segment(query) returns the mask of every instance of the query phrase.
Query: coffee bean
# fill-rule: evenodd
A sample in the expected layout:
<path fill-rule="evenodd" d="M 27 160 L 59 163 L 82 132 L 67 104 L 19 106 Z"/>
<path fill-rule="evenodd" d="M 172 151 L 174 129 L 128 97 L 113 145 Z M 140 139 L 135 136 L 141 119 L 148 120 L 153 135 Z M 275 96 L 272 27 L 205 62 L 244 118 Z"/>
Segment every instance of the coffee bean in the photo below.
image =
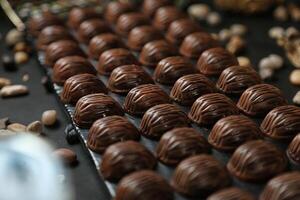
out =
<path fill-rule="evenodd" d="M 6 129 L 8 124 L 9 124 L 9 118 L 5 117 L 7 118 L 4 118 L 0 119 L 0 129 Z"/>
<path fill-rule="evenodd" d="M 241 36 L 246 34 L 248 29 L 245 25 L 241 24 L 233 24 L 232 26 L 231 24 L 230 30 L 233 35 L 237 35 Z"/>
<path fill-rule="evenodd" d="M 300 85 L 300 69 L 296 69 L 295 71 L 294 69 L 290 75 L 290 82 L 294 85 Z"/>
<path fill-rule="evenodd" d="M 65 134 L 67 142 L 72 145 L 75 144 L 79 143 L 80 141 L 79 142 L 79 137 L 78 133 L 74 128 L 72 124 L 69 124 L 65 129 Z"/>
<path fill-rule="evenodd" d="M 16 52 L 14 56 L 14 59 L 17 64 L 22 64 L 26 63 L 29 59 L 29 57 L 27 53 L 22 51 L 18 52 Z"/>
<path fill-rule="evenodd" d="M 0 77 L 0 89 L 5 86 L 11 85 L 11 83 L 10 79 Z"/>
<path fill-rule="evenodd" d="M 300 89 L 295 95 L 293 98 L 293 103 L 298 104 L 296 105 L 300 105 Z"/>
<path fill-rule="evenodd" d="M 65 164 L 70 165 L 76 164 L 77 162 L 77 156 L 75 152 L 69 149 L 65 148 L 62 148 L 55 150 L 53 153 L 57 156 L 61 158 Z"/>
<path fill-rule="evenodd" d="M 203 20 L 207 18 L 207 17 L 210 12 L 210 7 L 208 5 L 204 4 L 194 4 L 190 6 L 189 5 L 188 12 L 188 13 L 190 16 L 199 20 Z"/>
<path fill-rule="evenodd" d="M 25 132 L 26 130 L 26 126 L 22 124 L 18 123 L 11 123 L 13 124 L 9 124 L 7 127 L 7 131 L 8 130 L 15 132 Z"/>
<path fill-rule="evenodd" d="M 16 29 L 12 29 L 6 34 L 5 41 L 8 46 L 13 46 L 19 42 L 25 41 L 24 40 L 24 33 L 19 31 Z"/>
<path fill-rule="evenodd" d="M 247 67 L 251 66 L 251 62 L 249 58 L 244 56 L 241 56 L 237 57 L 240 67 L 241 66 Z"/>
<path fill-rule="evenodd" d="M 215 12 L 210 12 L 207 17 L 206 20 L 207 24 L 211 26 L 216 26 L 220 24 L 222 20 L 222 19 L 219 13 Z"/>
<path fill-rule="evenodd" d="M 25 95 L 29 93 L 29 91 L 27 87 L 23 85 L 7 85 L 9 86 L 4 86 L 0 91 L 0 96 L 7 98 L 5 97 L 11 97 Z"/>
<path fill-rule="evenodd" d="M 26 131 L 29 132 L 31 132 L 35 134 L 40 135 L 42 133 L 43 127 L 41 122 L 39 121 L 35 121 L 31 123 L 26 127 Z"/>
<path fill-rule="evenodd" d="M 57 120 L 57 112 L 54 110 L 46 110 L 48 111 L 44 111 L 42 115 L 42 120 L 41 118 L 42 123 L 46 126 L 51 126 L 55 124 Z"/>

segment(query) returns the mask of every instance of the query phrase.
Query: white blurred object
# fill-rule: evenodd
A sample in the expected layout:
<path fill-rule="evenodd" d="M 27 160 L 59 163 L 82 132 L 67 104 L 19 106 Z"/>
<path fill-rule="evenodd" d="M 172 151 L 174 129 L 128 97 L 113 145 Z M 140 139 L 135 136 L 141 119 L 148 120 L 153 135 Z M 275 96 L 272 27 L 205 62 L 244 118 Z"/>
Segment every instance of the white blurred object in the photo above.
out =
<path fill-rule="evenodd" d="M 11 136 L 4 136 L 0 137 L 0 200 L 20 200 L 18 199 L 26 200 L 71 200 L 72 196 L 70 188 L 66 182 L 62 183 L 59 175 L 64 174 L 63 166 L 59 160 L 52 155 L 53 149 L 45 142 L 37 137 L 26 133 L 24 134 L 18 134 Z"/>

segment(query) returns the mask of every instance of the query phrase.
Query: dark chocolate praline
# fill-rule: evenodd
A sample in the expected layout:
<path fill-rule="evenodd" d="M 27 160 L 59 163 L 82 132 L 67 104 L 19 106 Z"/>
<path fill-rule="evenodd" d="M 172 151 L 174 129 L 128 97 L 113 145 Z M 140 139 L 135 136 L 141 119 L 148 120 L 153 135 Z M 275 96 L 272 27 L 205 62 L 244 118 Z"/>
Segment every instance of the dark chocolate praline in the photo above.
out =
<path fill-rule="evenodd" d="M 98 93 L 107 93 L 107 89 L 104 84 L 97 76 L 90 74 L 78 74 L 68 78 L 64 84 L 63 90 L 61 94 L 61 98 L 62 102 L 69 104 L 76 104 L 79 99 L 84 96 L 89 94 Z"/>
<path fill-rule="evenodd" d="M 88 7 L 82 8 L 78 7 L 73 7 L 69 13 L 68 18 L 68 23 L 67 21 L 68 26 L 72 28 L 73 29 L 77 29 L 83 21 L 88 20 L 86 19 L 99 18 L 97 19 L 101 18 L 101 14 L 97 12 L 94 8 Z"/>
<path fill-rule="evenodd" d="M 113 115 L 117 115 L 122 116 L 124 115 L 124 112 L 121 106 L 111 97 L 103 93 L 97 93 L 93 94 L 90 94 L 80 98 L 76 104 L 73 119 L 77 126 L 78 126 L 82 128 L 89 128 L 97 119 Z"/>
<path fill-rule="evenodd" d="M 239 64 L 237 59 L 235 56 L 225 49 L 221 47 L 216 47 L 218 48 L 211 48 L 204 51 L 199 58 L 197 65 L 199 71 L 205 75 L 212 76 L 219 76 L 222 72 L 225 69 L 229 67 L 238 65 Z"/>
<path fill-rule="evenodd" d="M 205 94 L 217 92 L 216 91 L 214 84 L 208 78 L 201 74 L 189 74 L 191 75 L 186 75 L 178 79 L 175 83 L 170 93 L 170 97 L 176 102 L 180 104 L 185 106 L 192 105 L 197 98 Z"/>
<path fill-rule="evenodd" d="M 218 191 L 214 193 L 207 198 L 207 200 L 255 200 L 254 196 L 253 196 L 248 192 L 240 189 L 236 187 L 229 187 L 231 188 L 226 188 Z"/>
<path fill-rule="evenodd" d="M 218 190 L 226 187 L 230 185 L 231 183 L 230 177 L 225 168 L 222 164 L 213 157 L 205 154 L 193 156 L 188 158 L 179 163 L 179 164 L 176 168 L 171 180 L 171 184 L 177 192 L 185 196 L 192 197 L 205 197 Z"/>
<path fill-rule="evenodd" d="M 246 114 L 250 116 L 262 116 L 266 114 L 274 108 L 284 105 L 287 103 L 281 91 L 281 90 L 274 86 L 269 84 L 258 84 L 248 88 L 248 89 L 243 92 L 237 104 L 237 107 Z"/>
<path fill-rule="evenodd" d="M 160 40 L 163 39 L 163 35 L 156 29 L 152 26 L 148 25 L 144 25 L 133 28 L 131 31 L 130 30 L 128 37 L 127 46 L 132 50 L 137 51 L 141 51 L 144 45 L 149 42 L 156 40 Z"/>
<path fill-rule="evenodd" d="M 115 24 L 120 16 L 125 13 L 131 12 L 135 10 L 134 9 L 129 3 L 123 3 L 116 1 L 112 1 L 108 3 L 104 11 L 104 16 L 107 21 L 112 24 Z"/>
<path fill-rule="evenodd" d="M 110 75 L 113 70 L 118 67 L 124 65 L 139 64 L 135 57 L 129 50 L 122 48 L 115 48 L 117 49 L 113 49 L 107 50 L 100 55 L 98 64 L 97 69 L 100 74 L 105 75 Z"/>
<path fill-rule="evenodd" d="M 172 22 L 169 27 L 166 34 L 166 39 L 171 43 L 175 45 L 180 45 L 186 36 L 192 33 L 197 32 L 201 32 L 202 30 L 202 29 L 197 22 L 191 19 L 187 18 L 182 18 L 184 19 L 179 19 L 177 20 Z"/>
<path fill-rule="evenodd" d="M 208 142 L 216 149 L 223 151 L 233 151 L 239 146 L 244 143 L 248 141 L 257 139 L 262 136 L 261 132 L 257 124 L 249 118 L 242 115 L 233 115 L 223 118 L 216 122 L 211 131 L 208 138 Z"/>
<path fill-rule="evenodd" d="M 220 46 L 216 40 L 208 33 L 202 32 L 194 32 L 196 33 L 192 33 L 186 36 L 181 44 L 179 51 L 181 55 L 185 56 L 189 58 L 198 59 L 198 58 L 204 51 L 208 49 L 213 48 Z"/>
<path fill-rule="evenodd" d="M 152 84 L 144 84 L 136 87 L 130 90 L 125 99 L 124 104 L 124 109 L 128 114 L 133 115 L 141 116 L 142 115 L 150 108 L 156 105 L 167 103 L 171 103 L 171 101 L 169 97 L 159 86 Z"/>
<path fill-rule="evenodd" d="M 299 171 L 295 171 L 293 172 L 288 172 L 280 175 L 274 178 L 269 181 L 260 195 L 259 200 L 296 200 L 300 199 L 300 173 Z"/>
<path fill-rule="evenodd" d="M 114 69 L 111 74 L 108 81 L 108 87 L 111 91 L 115 93 L 124 94 L 128 93 L 131 89 L 143 84 L 150 84 L 154 83 L 150 75 L 146 73 L 146 72 L 141 66 L 135 65 L 124 65 Z"/>
<path fill-rule="evenodd" d="M 250 141 L 238 147 L 233 154 L 227 164 L 227 168 L 232 175 L 241 180 L 248 182 L 256 182 L 265 181 L 280 173 L 281 173 L 285 170 L 287 165 L 287 161 L 285 156 L 275 145 L 265 141 L 261 140 L 253 140 L 255 141 Z"/>
<path fill-rule="evenodd" d="M 76 42 L 71 40 L 60 40 L 50 44 L 46 49 L 45 54 L 45 65 L 49 67 L 53 67 L 53 66 L 58 59 L 68 56 L 80 56 L 85 57 L 85 55 L 84 53 Z"/>
<path fill-rule="evenodd" d="M 176 128 L 169 131 L 164 134 L 161 138 L 157 146 L 156 151 L 157 156 L 159 160 L 163 163 L 167 165 L 176 165 L 184 159 L 194 155 L 205 153 L 210 153 L 210 146 L 204 137 L 198 132 L 192 128 L 188 128 L 182 127 L 184 128 Z"/>
<path fill-rule="evenodd" d="M 142 49 L 141 53 L 139 57 L 139 61 L 144 65 L 148 66 L 149 67 L 155 68 L 159 61 L 167 57 L 178 55 L 175 47 L 164 40 L 155 40 L 147 43 L 146 43 Z"/>
<path fill-rule="evenodd" d="M 257 84 L 260 84 L 262 81 L 259 75 L 254 69 L 250 67 L 238 66 L 231 66 L 224 70 L 221 74 L 218 80 L 216 85 L 218 89 L 226 94 L 240 94 L 250 87 Z"/>
<path fill-rule="evenodd" d="M 147 169 L 151 170 L 155 168 L 157 163 L 155 156 L 145 147 L 141 144 L 137 142 L 127 140 L 129 141 L 120 142 L 110 145 L 105 151 L 102 157 L 102 160 L 100 168 L 102 176 L 106 179 L 114 182 L 119 180 L 126 175 L 136 171 L 143 170 L 147 170 Z"/>
<path fill-rule="evenodd" d="M 162 104 L 154 106 L 153 107 L 147 110 L 143 116 L 140 126 L 141 133 L 146 137 L 150 138 L 151 139 L 159 139 L 165 132 L 170 130 L 174 128 L 183 127 L 188 127 L 190 126 L 190 122 L 186 114 L 180 109 L 176 106 L 172 104 Z"/>
<path fill-rule="evenodd" d="M 161 7 L 167 6 L 168 5 L 172 5 L 172 1 L 170 0 L 158 0 L 160 1 L 154 0 L 144 0 L 143 3 L 142 8 L 142 12 L 149 17 L 153 17 L 156 11 Z"/>
<path fill-rule="evenodd" d="M 300 131 L 294 138 L 289 145 L 287 150 L 287 154 L 290 160 L 294 163 L 300 166 Z"/>
<path fill-rule="evenodd" d="M 106 148 L 112 144 L 119 142 L 130 140 L 138 141 L 140 139 L 140 135 L 138 129 L 131 123 L 125 118 L 120 116 L 109 116 L 97 120 L 93 124 L 89 130 L 88 138 L 87 140 L 87 144 L 88 148 L 95 152 L 100 153 L 100 154 L 104 152 Z"/>
<path fill-rule="evenodd" d="M 198 98 L 193 104 L 189 113 L 189 118 L 193 121 L 199 125 L 202 125 L 207 126 L 215 124 L 218 120 L 227 116 L 240 114 L 239 113 L 239 111 L 232 100 L 225 96 L 225 95 L 217 93 L 212 93 L 210 94 L 206 94 Z"/>
<path fill-rule="evenodd" d="M 79 56 L 67 56 L 58 60 L 55 64 L 53 68 L 52 79 L 53 82 L 59 85 L 63 85 L 67 79 L 71 77 L 72 76 L 79 74 L 87 73 L 91 74 L 96 75 L 97 73 L 95 69 L 92 65 L 86 58 Z"/>
<path fill-rule="evenodd" d="M 184 57 L 178 56 L 171 56 L 173 57 L 168 57 L 163 59 L 158 63 L 153 75 L 156 82 L 167 85 L 173 85 L 176 81 L 176 80 L 185 75 L 197 73 L 197 71 L 189 60 Z"/>
<path fill-rule="evenodd" d="M 152 171 L 148 170 L 143 170 L 131 173 L 123 178 L 117 186 L 115 200 L 173 200 L 174 198 L 173 190 L 166 180 L 158 174 Z"/>
<path fill-rule="evenodd" d="M 300 133 L 300 108 L 296 106 L 292 105 L 285 105 L 287 106 L 282 106 L 275 108 L 268 113 L 264 119 L 261 125 L 261 129 L 264 134 L 268 137 L 279 140 L 291 140 L 296 134 Z"/>
<path fill-rule="evenodd" d="M 110 33 L 102 33 L 104 34 L 100 34 L 92 38 L 89 43 L 88 50 L 89 53 L 88 53 L 90 57 L 96 60 L 98 60 L 100 55 L 107 50 L 113 49 L 116 48 L 124 48 L 125 46 L 121 39 L 117 35 Z"/>

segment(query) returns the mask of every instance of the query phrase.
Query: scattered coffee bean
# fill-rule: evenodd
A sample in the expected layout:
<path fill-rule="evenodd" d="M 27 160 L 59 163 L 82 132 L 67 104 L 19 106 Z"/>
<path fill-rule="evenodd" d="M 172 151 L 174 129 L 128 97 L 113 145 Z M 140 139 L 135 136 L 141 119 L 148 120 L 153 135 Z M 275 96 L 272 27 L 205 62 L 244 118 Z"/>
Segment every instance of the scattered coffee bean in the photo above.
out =
<path fill-rule="evenodd" d="M 272 27 L 269 31 L 269 37 L 273 39 L 276 39 L 283 38 L 285 34 L 285 32 L 284 28 L 280 27 Z"/>
<path fill-rule="evenodd" d="M 296 105 L 300 105 L 300 89 L 295 95 L 293 98 L 293 103 L 298 104 Z"/>
<path fill-rule="evenodd" d="M 222 20 L 220 14 L 216 12 L 210 12 L 207 17 L 206 20 L 208 25 L 212 26 L 216 26 L 220 24 Z"/>
<path fill-rule="evenodd" d="M 290 27 L 288 27 L 285 31 L 285 35 L 287 38 L 291 38 L 298 37 L 300 34 L 297 28 L 296 28 L 292 26 Z"/>
<path fill-rule="evenodd" d="M 24 33 L 19 31 L 16 29 L 11 29 L 6 35 L 5 41 L 8 46 L 13 46 L 19 42 L 22 42 L 24 39 Z"/>
<path fill-rule="evenodd" d="M 272 69 L 268 68 L 263 68 L 259 70 L 259 74 L 262 80 L 267 80 L 272 79 L 273 75 L 274 75 L 274 71 Z"/>
<path fill-rule="evenodd" d="M 290 75 L 290 81 L 293 85 L 297 85 L 300 86 L 300 69 L 296 69 L 295 71 L 294 69 Z"/>
<path fill-rule="evenodd" d="M 208 5 L 204 4 L 194 4 L 190 6 L 189 5 L 188 12 L 190 16 L 195 18 L 199 20 L 203 20 L 207 18 L 207 17 L 210 12 L 210 7 Z"/>
<path fill-rule="evenodd" d="M 7 54 L 3 54 L 5 55 L 2 55 L 2 61 L 4 69 L 8 71 L 14 71 L 16 70 L 16 66 L 14 60 L 12 56 Z"/>
<path fill-rule="evenodd" d="M 9 79 L 0 77 L 0 89 L 5 86 L 11 85 L 11 80 Z"/>
<path fill-rule="evenodd" d="M 216 40 L 220 40 L 219 37 L 219 35 L 215 33 L 211 33 L 211 36 Z"/>
<path fill-rule="evenodd" d="M 281 56 L 274 54 L 272 54 L 260 60 L 259 64 L 259 68 L 261 69 L 268 68 L 274 70 L 275 70 L 279 69 L 283 67 L 283 62 L 284 64 L 283 58 Z"/>
<path fill-rule="evenodd" d="M 4 118 L 0 119 L 0 129 L 6 129 L 8 124 L 9 124 L 9 118 L 5 117 L 7 118 Z"/>
<path fill-rule="evenodd" d="M 284 6 L 279 6 L 274 10 L 273 15 L 273 16 L 276 20 L 281 21 L 287 21 L 289 16 L 288 13 L 288 11 L 286 7 Z"/>
<path fill-rule="evenodd" d="M 52 93 L 53 93 L 54 89 L 52 84 L 50 80 L 47 76 L 43 76 L 41 80 L 41 82 L 46 90 L 47 92 Z"/>
<path fill-rule="evenodd" d="M 26 127 L 26 131 L 29 132 L 39 135 L 42 133 L 43 129 L 42 123 L 39 121 L 35 121 L 31 123 Z"/>
<path fill-rule="evenodd" d="M 77 156 L 75 152 L 69 149 L 65 148 L 62 148 L 55 150 L 53 153 L 57 156 L 61 158 L 65 164 L 70 165 L 72 165 L 76 163 L 77 161 Z"/>
<path fill-rule="evenodd" d="M 78 133 L 74 128 L 72 124 L 68 124 L 70 125 L 67 125 L 64 132 L 65 132 L 66 139 L 68 143 L 72 145 L 75 144 L 79 143 L 79 138 Z"/>
<path fill-rule="evenodd" d="M 7 131 L 8 130 L 15 132 L 25 132 L 26 130 L 26 126 L 22 124 L 18 123 L 11 123 L 13 124 L 9 124 L 7 127 Z"/>
<path fill-rule="evenodd" d="M 220 41 L 227 41 L 231 38 L 232 34 L 230 30 L 228 29 L 222 29 L 219 33 L 219 37 Z"/>
<path fill-rule="evenodd" d="M 230 30 L 233 35 L 237 35 L 241 36 L 246 34 L 248 29 L 245 25 L 241 24 L 233 24 L 232 26 L 231 24 Z"/>
<path fill-rule="evenodd" d="M 18 42 L 14 47 L 14 51 L 17 52 L 21 52 L 19 51 L 29 53 L 30 51 L 30 49 L 28 45 L 24 42 Z"/>
<path fill-rule="evenodd" d="M 27 73 L 22 76 L 22 81 L 25 82 L 29 81 L 30 75 L 29 77 L 29 73 L 28 75 Z"/>
<path fill-rule="evenodd" d="M 249 67 L 251 66 L 251 62 L 249 58 L 244 56 L 241 56 L 237 57 L 237 58 L 240 66 Z"/>
<path fill-rule="evenodd" d="M 4 86 L 0 91 L 0 96 L 3 97 L 9 97 L 20 96 L 25 95 L 29 93 L 29 91 L 27 87 L 23 85 L 7 85 L 9 86 Z"/>
<path fill-rule="evenodd" d="M 48 111 L 44 111 L 42 115 L 42 120 L 41 118 L 42 123 L 46 126 L 51 126 L 55 124 L 57 120 L 57 112 L 54 110 L 46 110 Z"/>
<path fill-rule="evenodd" d="M 239 36 L 232 36 L 230 40 L 226 46 L 227 50 L 233 54 L 237 54 L 243 51 L 246 46 L 246 43 L 244 39 L 243 39 Z"/>
<path fill-rule="evenodd" d="M 289 4 L 288 9 L 289 7 L 289 12 L 293 21 L 299 22 L 300 20 L 300 7 L 294 4 Z"/>
<path fill-rule="evenodd" d="M 20 51 L 21 52 L 16 52 L 14 56 L 14 59 L 17 64 L 23 64 L 27 62 L 29 58 L 28 54 L 26 52 Z"/>

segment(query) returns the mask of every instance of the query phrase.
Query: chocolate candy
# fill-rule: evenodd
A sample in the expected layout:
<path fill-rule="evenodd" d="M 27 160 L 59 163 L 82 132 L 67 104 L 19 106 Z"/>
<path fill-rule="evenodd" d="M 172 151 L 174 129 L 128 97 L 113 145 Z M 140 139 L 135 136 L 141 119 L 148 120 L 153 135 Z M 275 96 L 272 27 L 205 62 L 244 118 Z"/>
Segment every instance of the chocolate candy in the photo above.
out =
<path fill-rule="evenodd" d="M 118 115 L 123 116 L 124 114 L 122 108 L 114 99 L 107 95 L 102 93 L 96 93 L 94 94 L 90 94 L 83 97 L 79 99 L 77 103 L 75 108 L 75 112 L 73 118 L 74 121 L 77 125 L 78 126 L 82 128 L 87 128 L 91 126 L 97 119 L 113 115 Z"/>
<path fill-rule="evenodd" d="M 137 12 L 130 12 L 132 13 L 127 13 L 123 14 L 118 18 L 116 26 L 116 32 L 121 35 L 126 36 L 128 35 L 130 31 L 134 28 L 142 25 L 146 25 L 150 24 L 149 20 L 146 16 L 141 13 Z"/>
<path fill-rule="evenodd" d="M 75 7 L 69 12 L 68 21 L 68 26 L 74 29 L 77 29 L 83 21 L 84 21 L 88 19 L 96 18 L 100 18 L 101 16 L 101 14 L 97 13 L 95 9 L 93 8 L 88 7 L 84 8 Z"/>
<path fill-rule="evenodd" d="M 298 136 L 297 134 L 289 145 L 287 150 L 287 154 L 291 161 L 296 164 L 299 165 L 300 165 L 300 133 L 299 131 Z"/>
<path fill-rule="evenodd" d="M 181 161 L 188 157 L 199 154 L 206 153 L 210 153 L 210 146 L 204 137 L 193 128 L 175 128 L 165 133 L 161 138 L 158 144 L 156 151 L 158 159 L 163 163 L 167 165 L 177 165 Z"/>
<path fill-rule="evenodd" d="M 179 19 L 171 23 L 166 34 L 166 39 L 171 43 L 175 45 L 180 45 L 186 36 L 192 33 L 197 32 L 201 32 L 202 30 L 198 23 L 192 20 L 187 18 L 182 18 L 184 19 Z"/>
<path fill-rule="evenodd" d="M 47 46 L 51 44 L 53 42 L 60 40 L 73 40 L 73 38 L 66 28 L 62 26 L 58 25 L 51 25 L 53 26 L 48 26 L 42 30 L 38 36 L 37 43 L 37 49 L 42 50 L 46 50 Z"/>
<path fill-rule="evenodd" d="M 121 48 L 125 47 L 125 46 L 121 40 L 117 35 L 110 33 L 104 33 L 93 37 L 90 41 L 88 49 L 89 55 L 89 56 L 94 59 L 99 59 L 99 57 L 104 51 L 116 48 Z"/>
<path fill-rule="evenodd" d="M 282 106 L 275 108 L 269 112 L 263 121 L 261 125 L 261 129 L 264 134 L 269 137 L 273 139 L 282 140 L 287 139 L 291 139 L 298 133 L 300 133 L 300 108 L 296 106 L 290 105 L 285 105 L 287 106 Z"/>
<path fill-rule="evenodd" d="M 104 52 L 100 55 L 98 64 L 97 68 L 99 73 L 103 75 L 110 75 L 111 72 L 116 68 L 123 65 L 138 64 L 138 62 L 131 52 L 129 50 L 121 48 L 117 48 L 115 49 L 111 49 Z"/>
<path fill-rule="evenodd" d="M 150 67 L 155 67 L 159 61 L 167 57 L 174 56 L 177 54 L 175 47 L 171 45 L 167 42 L 164 40 L 154 40 L 156 41 L 147 42 L 149 43 L 145 44 L 142 50 L 140 55 L 139 60 L 142 64 L 147 66 Z"/>
<path fill-rule="evenodd" d="M 148 25 L 142 25 L 144 26 L 140 26 L 136 27 L 129 32 L 128 38 L 128 42 L 127 44 L 130 49 L 136 51 L 141 51 L 144 45 L 149 42 L 151 41 L 163 39 L 163 37 L 161 33 L 156 29 L 152 26 Z"/>
<path fill-rule="evenodd" d="M 130 4 L 126 3 L 122 3 L 117 1 L 113 1 L 108 3 L 105 9 L 104 16 L 107 21 L 113 24 L 115 24 L 120 16 L 125 13 L 131 12 L 135 10 L 134 9 Z"/>
<path fill-rule="evenodd" d="M 223 70 L 231 66 L 235 66 L 239 64 L 235 56 L 223 48 L 222 47 L 218 47 L 216 48 L 211 48 L 204 51 L 201 55 L 197 63 L 197 66 L 201 73 L 211 76 L 217 76 L 221 74 Z"/>
<path fill-rule="evenodd" d="M 140 135 L 138 129 L 125 118 L 120 116 L 108 116 L 98 120 L 94 122 L 89 131 L 87 142 L 87 144 L 88 148 L 95 152 L 102 154 L 106 148 L 112 144 L 123 141 L 132 140 L 136 140 L 137 142 L 140 138 Z"/>
<path fill-rule="evenodd" d="M 170 96 L 174 101 L 182 105 L 192 105 L 197 98 L 205 94 L 212 93 L 214 93 L 216 90 L 213 83 L 206 77 L 204 75 L 200 74 L 189 74 L 191 75 L 186 75 L 178 79 L 175 83 L 171 91 Z"/>
<path fill-rule="evenodd" d="M 207 94 L 200 97 L 194 102 L 189 113 L 189 118 L 193 121 L 199 125 L 212 125 L 220 119 L 227 116 L 239 114 L 239 111 L 235 105 L 229 98 L 222 94 L 216 93 L 210 93 L 212 94 Z"/>
<path fill-rule="evenodd" d="M 84 43 L 88 44 L 89 42 L 93 37 L 102 33 L 107 33 L 112 31 L 108 24 L 104 20 L 93 18 L 95 19 L 90 19 L 86 20 L 80 24 L 80 25 L 77 32 L 79 40 L 80 41 Z"/>
<path fill-rule="evenodd" d="M 261 200 L 295 200 L 300 199 L 300 172 L 296 171 L 292 172 L 285 173 L 274 178 L 269 181 L 261 194 L 259 198 Z"/>
<path fill-rule="evenodd" d="M 237 107 L 246 114 L 252 116 L 261 116 L 266 114 L 272 109 L 286 104 L 286 101 L 282 93 L 279 89 L 272 85 L 266 84 L 259 84 L 251 87 L 244 91 L 239 100 L 237 104 Z"/>
<path fill-rule="evenodd" d="M 68 56 L 81 56 L 85 57 L 85 55 L 83 51 L 82 51 L 77 43 L 71 40 L 60 40 L 50 44 L 46 49 L 45 54 L 45 65 L 46 65 L 52 68 L 55 63 L 55 62 L 61 58 Z"/>
<path fill-rule="evenodd" d="M 64 84 L 64 86 L 63 90 L 61 94 L 61 99 L 64 103 L 75 104 L 76 104 L 79 99 L 84 96 L 89 94 L 98 93 L 107 93 L 107 89 L 103 83 L 99 78 L 94 75 L 90 74 L 78 74 L 68 78 Z"/>
<path fill-rule="evenodd" d="M 74 75 L 79 74 L 87 73 L 96 75 L 96 71 L 89 61 L 85 58 L 78 56 L 68 56 L 60 59 L 56 62 L 53 68 L 52 78 L 53 82 L 59 85 L 63 85 L 67 79 Z"/>
<path fill-rule="evenodd" d="M 186 18 L 186 15 L 176 7 L 174 6 L 166 6 L 159 8 L 156 12 L 154 16 L 153 23 L 154 27 L 162 31 L 166 31 L 171 23 L 177 19 Z"/>
<path fill-rule="evenodd" d="M 158 0 L 160 1 L 154 0 L 144 0 L 143 3 L 142 8 L 142 12 L 149 17 L 153 17 L 158 8 L 165 6 L 173 4 L 172 3 L 172 1 L 168 0 Z"/>
<path fill-rule="evenodd" d="M 268 142 L 261 140 L 253 140 L 255 141 L 250 141 L 238 147 L 235 151 L 227 164 L 227 168 L 232 175 L 241 180 L 246 181 L 252 182 L 260 181 L 264 181 L 282 172 L 286 169 L 287 161 L 283 153 L 274 145 Z"/>
<path fill-rule="evenodd" d="M 147 110 L 143 116 L 140 126 L 141 133 L 145 136 L 152 139 L 159 139 L 165 132 L 177 127 L 188 127 L 190 126 L 190 122 L 188 118 L 184 112 L 180 110 L 177 106 L 170 104 L 162 104 L 154 106 L 153 107 Z"/>
<path fill-rule="evenodd" d="M 123 94 L 127 93 L 133 88 L 139 85 L 153 83 L 153 81 L 151 77 L 145 72 L 141 66 L 135 65 L 125 65 L 118 67 L 112 71 L 108 81 L 108 86 L 111 92 Z"/>
<path fill-rule="evenodd" d="M 170 101 L 169 97 L 159 86 L 151 84 L 144 84 L 131 89 L 125 99 L 124 103 L 124 107 L 125 111 L 131 115 L 142 115 L 150 108 L 154 106 L 159 104 L 170 103 Z"/>
<path fill-rule="evenodd" d="M 116 192 L 115 200 L 131 200 L 135 199 L 148 200 L 173 200 L 174 198 L 172 189 L 166 180 L 159 175 L 154 172 L 147 170 L 140 170 L 142 171 L 135 172 L 128 175 L 121 180 L 117 187 Z"/>
<path fill-rule="evenodd" d="M 198 58 L 205 50 L 219 46 L 218 42 L 209 34 L 204 32 L 197 32 L 188 35 L 185 37 L 180 47 L 180 54 L 189 58 Z"/>
<path fill-rule="evenodd" d="M 250 87 L 257 84 L 260 84 L 262 81 L 259 75 L 253 68 L 249 67 L 235 66 L 231 66 L 224 70 L 221 74 L 216 85 L 218 89 L 227 94 L 240 94 Z"/>
<path fill-rule="evenodd" d="M 156 166 L 156 160 L 154 156 L 151 152 L 138 142 L 132 141 L 127 141 L 123 142 L 119 142 L 109 146 L 104 153 L 102 159 L 100 170 L 103 177 L 108 180 L 112 181 L 116 181 L 129 174 L 133 172 L 145 169 L 154 169 Z"/>
<path fill-rule="evenodd" d="M 255 198 L 249 193 L 238 188 L 234 187 L 230 187 L 230 188 L 223 189 L 214 193 L 207 198 L 207 200 L 255 200 Z"/>
<path fill-rule="evenodd" d="M 154 72 L 154 78 L 156 82 L 167 85 L 173 85 L 177 79 L 183 76 L 188 74 L 192 74 L 196 73 L 196 69 L 193 66 L 191 62 L 187 59 L 183 57 L 179 56 L 172 56 L 174 57 L 169 57 L 165 58 L 159 62 Z"/>
<path fill-rule="evenodd" d="M 215 124 L 210 133 L 208 138 L 208 142 L 216 149 L 223 151 L 232 151 L 242 144 L 248 141 L 257 139 L 261 136 L 261 132 L 257 124 L 250 119 L 244 116 L 240 115 L 233 115 L 221 119 Z"/>
<path fill-rule="evenodd" d="M 209 155 L 202 154 L 188 158 L 182 161 L 177 167 L 175 171 L 171 180 L 171 184 L 175 189 L 178 192 L 186 196 L 193 197 L 205 197 L 216 191 L 225 187 L 229 186 L 231 182 L 230 178 L 226 170 L 227 169 L 213 157 Z"/>

